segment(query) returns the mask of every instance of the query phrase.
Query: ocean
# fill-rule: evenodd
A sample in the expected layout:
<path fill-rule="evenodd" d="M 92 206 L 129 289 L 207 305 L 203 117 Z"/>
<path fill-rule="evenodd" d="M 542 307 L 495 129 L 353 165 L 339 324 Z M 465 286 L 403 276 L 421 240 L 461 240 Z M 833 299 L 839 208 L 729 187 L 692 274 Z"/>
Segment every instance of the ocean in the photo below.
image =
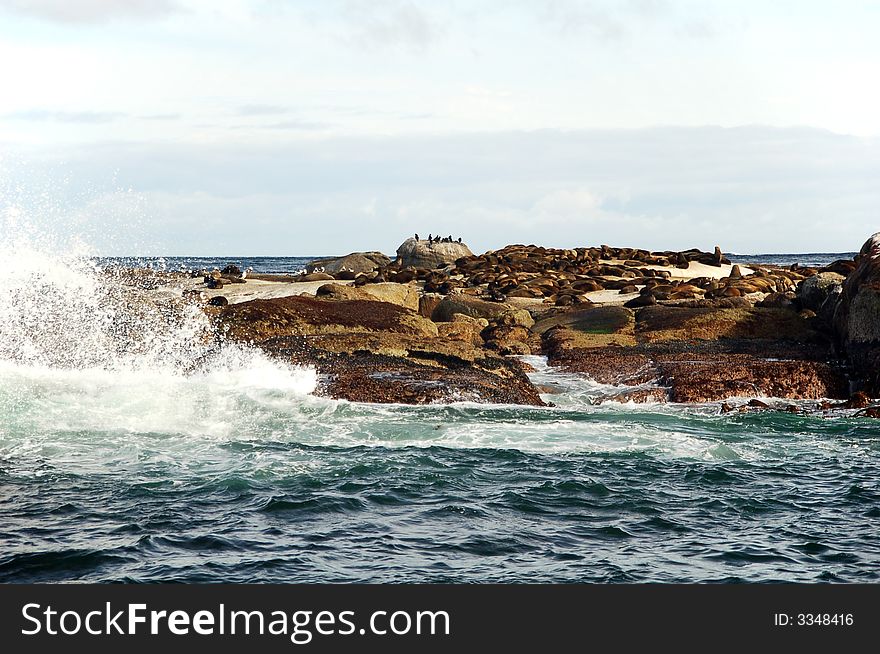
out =
<path fill-rule="evenodd" d="M 312 256 L 266 257 L 233 256 L 219 257 L 186 257 L 180 256 L 158 257 L 101 257 L 93 259 L 98 266 L 119 265 L 129 267 L 138 267 L 172 271 L 191 271 L 220 269 L 229 264 L 237 265 L 243 270 L 250 267 L 254 272 L 263 273 L 296 274 L 304 271 L 308 262 L 340 255 L 312 255 Z M 796 263 L 801 266 L 825 266 L 839 259 L 852 259 L 856 252 L 845 253 L 799 253 L 777 254 L 726 254 L 732 263 L 749 264 L 759 263 L 778 266 L 790 266 Z M 394 258 L 394 254 L 389 254 L 389 258 Z"/>
<path fill-rule="evenodd" d="M 880 423 L 845 415 L 833 418 L 772 412 L 720 415 L 718 405 L 594 404 L 603 388 L 586 378 L 550 369 L 542 357 L 528 357 L 535 381 L 559 388 L 550 408 L 471 404 L 419 406 L 360 404 L 315 397 L 316 371 L 273 360 L 245 346 L 228 346 L 203 366 L 205 318 L 197 311 L 175 321 L 133 306 L 94 269 L 107 263 L 24 240 L 0 247 L 6 270 L 0 289 L 0 582 L 16 582 L 876 582 L 880 577 Z M 128 259 L 170 269 L 220 267 L 230 262 L 262 272 L 296 272 L 312 257 Z M 826 263 L 851 254 L 760 255 L 760 261 L 781 265 Z"/>

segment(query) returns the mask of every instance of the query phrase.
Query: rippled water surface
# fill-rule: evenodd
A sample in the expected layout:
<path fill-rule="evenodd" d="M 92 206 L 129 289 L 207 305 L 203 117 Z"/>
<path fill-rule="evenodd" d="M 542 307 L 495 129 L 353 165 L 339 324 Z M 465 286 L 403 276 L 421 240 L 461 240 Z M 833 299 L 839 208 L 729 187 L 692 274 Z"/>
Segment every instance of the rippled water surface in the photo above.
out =
<path fill-rule="evenodd" d="M 276 363 L 262 362 L 264 374 L 156 378 L 52 371 L 6 366 L 0 370 L 0 514 L 0 579 L 7 581 L 518 581 L 874 581 L 878 579 L 880 497 L 877 425 L 869 420 L 807 418 L 785 414 L 717 415 L 717 407 L 590 406 L 591 383 L 540 371 L 540 380 L 554 379 L 563 391 L 552 409 L 466 405 L 421 407 L 358 405 L 307 396 L 313 380 L 307 370 L 279 370 Z"/>

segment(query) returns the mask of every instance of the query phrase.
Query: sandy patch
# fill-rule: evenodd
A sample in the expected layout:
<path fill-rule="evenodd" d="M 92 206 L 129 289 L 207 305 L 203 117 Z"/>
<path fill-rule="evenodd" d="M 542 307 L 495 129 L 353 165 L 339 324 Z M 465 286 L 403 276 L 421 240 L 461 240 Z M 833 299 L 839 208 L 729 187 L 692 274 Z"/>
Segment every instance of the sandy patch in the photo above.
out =
<path fill-rule="evenodd" d="M 275 282 L 259 280 L 249 280 L 241 284 L 227 284 L 221 289 L 208 289 L 200 278 L 195 278 L 184 284 L 184 289 L 196 289 L 204 292 L 207 298 L 222 296 L 226 298 L 231 305 L 257 299 L 271 299 L 299 295 L 304 293 L 314 297 L 318 288 L 326 284 L 331 283 L 342 285 L 348 285 L 352 283 L 337 281 L 333 282 L 325 281 L 303 282 Z"/>

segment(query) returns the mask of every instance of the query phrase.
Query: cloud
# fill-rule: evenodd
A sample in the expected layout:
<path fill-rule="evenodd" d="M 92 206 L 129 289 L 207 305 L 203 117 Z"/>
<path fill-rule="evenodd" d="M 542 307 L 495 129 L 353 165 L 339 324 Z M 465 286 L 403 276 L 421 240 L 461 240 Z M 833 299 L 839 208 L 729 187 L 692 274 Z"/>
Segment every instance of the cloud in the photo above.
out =
<path fill-rule="evenodd" d="M 536 13 L 540 20 L 555 27 L 560 33 L 575 36 L 588 34 L 603 40 L 611 41 L 629 38 L 642 27 L 656 27 L 684 37 L 703 38 L 716 36 L 721 32 L 717 20 L 712 14 L 712 8 L 708 4 L 676 2 L 669 0 L 549 0 L 543 3 L 527 3 Z"/>
<path fill-rule="evenodd" d="M 854 251 L 877 228 L 876 207 L 880 205 L 880 140 L 843 136 L 820 130 L 747 127 L 733 129 L 669 127 L 631 130 L 540 131 L 426 136 L 311 138 L 294 142 L 226 144 L 114 143 L 52 151 L 64 163 L 48 176 L 64 177 L 67 189 L 88 189 L 105 184 L 133 190 L 143 201 L 145 226 L 154 239 L 151 254 L 333 254 L 369 248 L 392 252 L 410 232 L 455 234 L 478 252 L 516 242 L 565 247 L 592 245 L 638 246 L 654 250 L 721 247 L 732 252 Z M 9 179 L 13 188 L 27 187 L 27 179 Z M 12 166 L 8 172 L 14 177 L 29 166 Z"/>
<path fill-rule="evenodd" d="M 152 114 L 139 116 L 137 117 L 143 120 L 158 121 L 169 121 L 178 120 L 181 118 L 181 114 L 177 113 L 162 113 L 160 114 Z"/>
<path fill-rule="evenodd" d="M 250 104 L 239 107 L 236 112 L 236 115 L 241 116 L 254 116 L 277 115 L 290 113 L 291 109 L 285 106 L 265 104 Z"/>
<path fill-rule="evenodd" d="M 307 131 L 316 130 L 320 130 L 328 128 L 329 124 L 325 123 L 300 120 L 286 120 L 264 125 L 263 127 L 267 129 L 296 130 L 302 130 Z"/>
<path fill-rule="evenodd" d="M 84 23 L 100 23 L 115 19 L 157 19 L 180 10 L 178 4 L 172 0 L 0 0 L 0 9 L 49 21 L 69 24 Z"/>
<path fill-rule="evenodd" d="M 374 0 L 366 2 L 362 0 L 352 0 L 344 4 L 343 11 L 349 30 L 344 40 L 358 47 L 371 50 L 392 47 L 401 47 L 416 51 L 423 50 L 438 40 L 444 31 L 440 21 L 423 7 L 410 0 Z"/>
<path fill-rule="evenodd" d="M 5 114 L 3 118 L 9 120 L 16 120 L 44 122 L 48 121 L 64 123 L 91 124 L 103 124 L 113 122 L 127 116 L 123 112 L 70 111 L 31 109 Z"/>

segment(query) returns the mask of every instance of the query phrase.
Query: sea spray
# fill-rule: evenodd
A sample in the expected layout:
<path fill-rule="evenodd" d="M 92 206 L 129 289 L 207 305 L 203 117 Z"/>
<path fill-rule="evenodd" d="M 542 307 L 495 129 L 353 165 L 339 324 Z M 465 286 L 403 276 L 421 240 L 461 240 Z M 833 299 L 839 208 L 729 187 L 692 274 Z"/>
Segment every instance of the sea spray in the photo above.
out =
<path fill-rule="evenodd" d="M 314 390 L 316 378 L 314 370 L 292 366 L 270 359 L 256 349 L 221 341 L 214 332 L 210 321 L 198 305 L 185 300 L 179 287 L 151 288 L 150 280 L 155 271 L 141 275 L 128 269 L 97 266 L 88 247 L 74 239 L 60 239 L 55 235 L 37 230 L 14 207 L 3 210 L 0 237 L 0 257 L 6 270 L 0 285 L 0 377 L 18 376 L 19 381 L 41 377 L 48 382 L 63 380 L 66 387 L 76 387 L 78 381 L 101 387 L 105 382 L 139 395 L 161 395 L 171 385 L 192 385 L 194 380 L 219 392 L 266 388 L 303 395 Z"/>

